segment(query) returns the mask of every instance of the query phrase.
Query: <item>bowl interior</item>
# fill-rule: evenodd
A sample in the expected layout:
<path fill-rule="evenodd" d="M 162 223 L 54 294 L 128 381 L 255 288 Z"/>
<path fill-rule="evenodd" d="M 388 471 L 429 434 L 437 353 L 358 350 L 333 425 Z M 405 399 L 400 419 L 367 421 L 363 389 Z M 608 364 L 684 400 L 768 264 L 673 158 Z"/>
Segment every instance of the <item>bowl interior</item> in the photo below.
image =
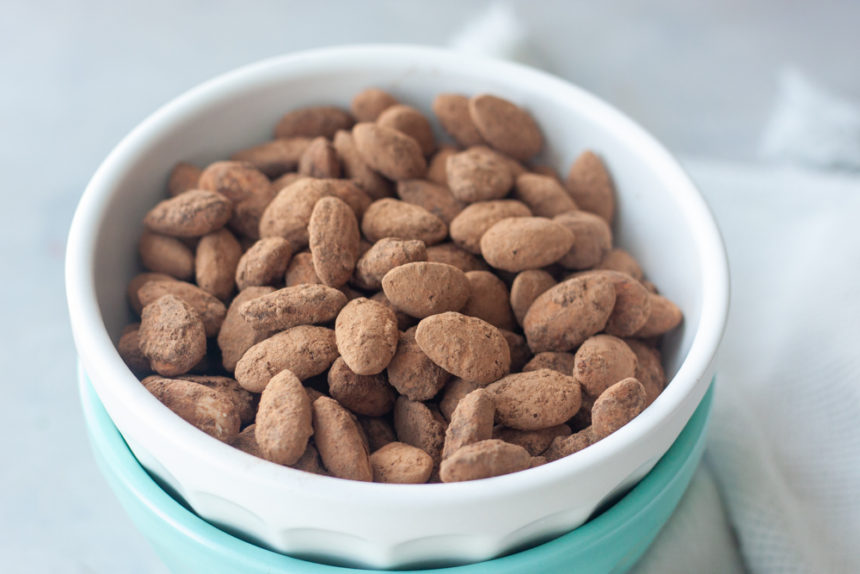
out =
<path fill-rule="evenodd" d="M 675 374 L 691 346 L 701 318 L 705 271 L 710 262 L 701 258 L 695 239 L 697 222 L 690 214 L 680 196 L 666 192 L 674 187 L 639 137 L 585 94 L 581 103 L 554 92 L 538 89 L 531 84 L 470 65 L 448 66 L 443 70 L 395 56 L 358 65 L 348 60 L 326 63 L 326 69 L 319 69 L 311 63 L 281 78 L 238 85 L 226 84 L 211 96 L 171 110 L 169 122 L 160 122 L 147 141 L 138 147 L 115 182 L 97 234 L 94 270 L 97 302 L 111 339 L 116 341 L 123 326 L 132 320 L 125 297 L 125 285 L 140 269 L 135 245 L 142 229 L 142 216 L 165 195 L 166 178 L 172 166 L 180 159 L 202 165 L 228 157 L 233 151 L 271 139 L 273 127 L 283 113 L 304 106 L 327 104 L 347 107 L 352 95 L 369 86 L 381 87 L 430 116 L 432 96 L 441 92 L 497 93 L 524 106 L 534 115 L 546 136 L 546 150 L 538 161 L 554 166 L 563 176 L 576 156 L 587 148 L 602 155 L 614 178 L 618 197 L 618 218 L 614 228 L 616 244 L 630 251 L 641 264 L 648 278 L 684 311 L 684 324 L 665 341 L 664 360 L 669 378 Z M 439 139 L 447 139 L 434 121 Z"/>

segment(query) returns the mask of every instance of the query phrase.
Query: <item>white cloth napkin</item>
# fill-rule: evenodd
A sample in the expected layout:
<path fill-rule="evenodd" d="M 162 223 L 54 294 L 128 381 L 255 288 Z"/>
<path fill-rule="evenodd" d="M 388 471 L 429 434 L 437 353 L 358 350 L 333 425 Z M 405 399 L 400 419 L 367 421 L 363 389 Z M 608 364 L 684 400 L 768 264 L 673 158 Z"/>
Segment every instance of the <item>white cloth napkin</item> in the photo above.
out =
<path fill-rule="evenodd" d="M 860 573 L 860 323 L 860 178 L 786 168 L 759 168 L 709 162 L 686 163 L 714 210 L 726 240 L 732 272 L 732 309 L 719 364 L 719 383 L 707 454 L 740 541 L 741 551 L 752 572 Z"/>
<path fill-rule="evenodd" d="M 789 168 L 689 160 L 684 163 L 711 205 L 723 231 L 732 270 L 732 310 L 719 361 L 716 391 L 705 461 L 683 501 L 635 572 L 641 574 L 696 572 L 726 573 L 743 571 L 736 558 L 738 548 L 750 573 L 860 573 L 860 308 L 860 177 Z M 710 483 L 710 472 L 715 477 L 729 523 Z M 737 550 L 731 531 L 737 535 Z"/>

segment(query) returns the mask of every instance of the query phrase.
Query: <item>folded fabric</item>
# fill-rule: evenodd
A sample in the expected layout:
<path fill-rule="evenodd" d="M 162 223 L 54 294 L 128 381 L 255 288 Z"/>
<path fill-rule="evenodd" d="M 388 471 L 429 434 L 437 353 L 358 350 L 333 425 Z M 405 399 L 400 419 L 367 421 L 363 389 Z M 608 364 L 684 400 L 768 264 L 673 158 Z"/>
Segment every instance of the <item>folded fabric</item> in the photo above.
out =
<path fill-rule="evenodd" d="M 838 176 L 789 168 L 764 168 L 690 160 L 684 163 L 712 206 L 724 235 L 732 272 L 732 308 L 718 367 L 719 379 L 706 458 L 715 475 L 749 570 L 758 573 L 860 573 L 860 566 L 860 380 L 860 177 Z"/>
<path fill-rule="evenodd" d="M 860 103 L 838 94 L 818 84 L 798 69 L 789 66 L 781 74 L 778 93 L 761 141 L 760 150 L 763 157 L 770 160 L 812 167 L 860 170 Z"/>

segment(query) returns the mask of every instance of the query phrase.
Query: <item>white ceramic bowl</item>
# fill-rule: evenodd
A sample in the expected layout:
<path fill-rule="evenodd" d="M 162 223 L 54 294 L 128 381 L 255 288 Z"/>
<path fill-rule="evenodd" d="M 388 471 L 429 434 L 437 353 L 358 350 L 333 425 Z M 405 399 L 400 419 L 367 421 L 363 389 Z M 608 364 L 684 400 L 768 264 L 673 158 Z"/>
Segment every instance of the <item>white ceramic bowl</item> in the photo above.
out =
<path fill-rule="evenodd" d="M 305 558 L 382 568 L 477 561 L 559 535 L 583 523 L 602 502 L 632 486 L 647 473 L 675 439 L 707 390 L 726 318 L 729 297 L 727 260 L 717 227 L 702 197 L 671 155 L 636 124 L 594 96 L 555 77 L 519 65 L 428 48 L 389 45 L 334 48 L 294 54 L 251 65 L 212 80 L 175 99 L 144 121 L 117 145 L 92 178 L 80 202 L 69 236 L 66 277 L 71 320 L 79 357 L 105 407 L 141 463 L 188 502 L 203 517 L 269 547 Z M 543 129 L 548 146 L 544 160 L 563 172 L 584 148 L 597 149 L 611 169 L 618 192 L 617 243 L 631 251 L 657 286 L 684 310 L 684 324 L 665 341 L 665 366 L 672 381 L 661 396 L 635 420 L 593 447 L 562 460 L 523 472 L 474 482 L 425 485 L 392 485 L 355 482 L 308 474 L 246 455 L 189 426 L 150 395 L 125 366 L 114 347 L 123 325 L 132 320 L 125 299 L 126 282 L 137 272 L 136 246 L 143 214 L 163 196 L 168 169 L 179 159 L 204 164 L 269 138 L 274 124 L 284 112 L 302 106 L 324 103 L 347 106 L 353 94 L 369 86 L 381 87 L 427 112 L 437 92 L 497 93 L 529 109 Z"/>

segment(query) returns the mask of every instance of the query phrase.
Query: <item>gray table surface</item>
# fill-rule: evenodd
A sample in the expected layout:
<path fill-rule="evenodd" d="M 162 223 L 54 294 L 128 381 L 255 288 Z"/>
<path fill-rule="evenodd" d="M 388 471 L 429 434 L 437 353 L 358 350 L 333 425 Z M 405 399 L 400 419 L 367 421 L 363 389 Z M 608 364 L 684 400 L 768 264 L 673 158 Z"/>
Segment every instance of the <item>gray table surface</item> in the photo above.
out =
<path fill-rule="evenodd" d="M 31 2 L 5 0 L 0 19 L 0 171 L 4 209 L 0 210 L 0 363 L 6 367 L 0 415 L 8 431 L 0 435 L 0 449 L 8 455 L 0 473 L 0 571 L 52 573 L 164 572 L 163 568 L 107 490 L 88 449 L 74 382 L 75 355 L 67 322 L 62 270 L 65 238 L 74 207 L 90 175 L 115 143 L 149 112 L 186 89 L 214 75 L 261 58 L 310 47 L 359 42 L 405 42 L 443 45 L 465 22 L 486 8 L 487 2 L 460 0 L 421 4 L 401 2 L 297 2 L 153 1 L 140 3 L 48 0 Z M 796 64 L 814 77 L 849 94 L 860 95 L 860 75 L 845 73 L 850 56 L 858 52 L 855 37 L 860 11 L 858 2 L 707 1 L 692 3 L 659 0 L 655 2 L 511 2 L 550 69 L 605 98 L 639 120 L 674 151 L 689 156 L 755 161 L 758 137 L 774 97 L 777 74 L 784 64 Z"/>

